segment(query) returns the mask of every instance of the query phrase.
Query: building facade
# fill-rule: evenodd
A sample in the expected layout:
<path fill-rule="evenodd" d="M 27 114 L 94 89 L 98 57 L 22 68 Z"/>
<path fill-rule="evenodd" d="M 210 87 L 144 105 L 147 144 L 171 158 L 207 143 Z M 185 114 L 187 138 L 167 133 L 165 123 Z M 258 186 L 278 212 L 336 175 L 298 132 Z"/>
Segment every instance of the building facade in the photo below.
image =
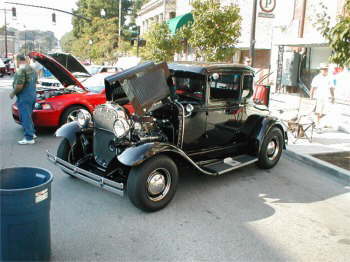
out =
<path fill-rule="evenodd" d="M 143 34 L 147 31 L 152 23 L 166 21 L 176 16 L 176 0 L 150 0 L 150 1 L 143 5 L 141 9 L 138 14 L 138 16 L 136 20 L 136 24 L 141 27 L 140 28 L 140 33 Z"/>
<path fill-rule="evenodd" d="M 331 26 L 337 22 L 337 16 L 344 13 L 344 6 L 345 0 L 291 0 L 292 4 L 289 16 L 292 14 L 288 23 L 281 27 L 275 27 L 274 32 L 271 60 L 271 71 L 274 73 L 271 79 L 273 85 L 276 91 L 299 92 L 299 90 L 304 90 L 304 93 L 308 93 L 312 79 L 317 74 L 320 63 L 328 62 L 331 52 L 327 41 L 317 29 L 316 22 L 316 15 L 325 11 L 330 18 Z M 321 6 L 321 2 L 327 7 L 324 11 Z M 296 63 L 298 66 L 291 66 Z M 292 81 L 292 79 L 297 79 L 297 81 Z"/>

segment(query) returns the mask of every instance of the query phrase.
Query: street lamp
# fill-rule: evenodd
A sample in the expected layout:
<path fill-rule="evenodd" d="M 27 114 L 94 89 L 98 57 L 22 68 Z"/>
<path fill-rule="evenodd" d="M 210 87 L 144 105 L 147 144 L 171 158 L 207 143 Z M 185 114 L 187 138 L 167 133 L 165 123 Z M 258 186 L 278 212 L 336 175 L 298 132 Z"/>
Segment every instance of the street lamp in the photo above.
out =
<path fill-rule="evenodd" d="M 119 36 L 118 39 L 118 48 L 120 48 L 121 40 L 121 21 L 122 13 L 121 15 L 122 4 L 121 0 L 119 0 L 119 17 L 118 21 L 119 19 L 118 23 L 119 21 L 118 36 Z"/>

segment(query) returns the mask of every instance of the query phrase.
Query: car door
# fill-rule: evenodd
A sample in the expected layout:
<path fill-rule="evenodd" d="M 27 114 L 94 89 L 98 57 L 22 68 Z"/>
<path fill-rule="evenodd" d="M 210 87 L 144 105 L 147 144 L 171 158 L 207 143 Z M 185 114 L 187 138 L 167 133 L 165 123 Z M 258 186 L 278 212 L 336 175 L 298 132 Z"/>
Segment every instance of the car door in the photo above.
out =
<path fill-rule="evenodd" d="M 207 93 L 207 113 L 206 136 L 207 140 L 205 144 L 208 147 L 221 147 L 231 145 L 238 132 L 239 127 L 241 126 L 245 116 L 244 106 L 241 102 L 241 94 L 243 79 L 242 72 L 238 71 L 213 71 L 208 78 Z"/>
<path fill-rule="evenodd" d="M 173 72 L 173 76 L 172 79 L 175 90 L 176 101 L 184 111 L 184 123 L 182 133 L 183 131 L 183 149 L 188 152 L 191 151 L 196 150 L 202 147 L 205 140 L 206 117 L 205 102 L 206 79 L 205 75 L 187 72 Z"/>

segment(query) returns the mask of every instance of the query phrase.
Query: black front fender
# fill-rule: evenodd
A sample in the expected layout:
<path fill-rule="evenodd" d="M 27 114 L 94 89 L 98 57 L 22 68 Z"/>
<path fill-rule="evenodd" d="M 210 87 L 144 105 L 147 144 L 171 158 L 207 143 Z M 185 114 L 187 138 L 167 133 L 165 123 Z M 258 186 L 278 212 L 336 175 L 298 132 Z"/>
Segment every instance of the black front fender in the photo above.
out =
<path fill-rule="evenodd" d="M 186 154 L 183 151 L 174 146 L 170 144 L 163 143 L 159 143 L 155 142 L 156 143 L 147 143 L 136 146 L 130 147 L 123 151 L 118 157 L 119 162 L 127 166 L 136 166 L 153 156 L 163 152 L 174 152 L 180 154 Z"/>
<path fill-rule="evenodd" d="M 199 166 L 183 151 L 177 147 L 171 144 L 155 142 L 156 143 L 148 143 L 128 148 L 124 151 L 117 157 L 119 162 L 126 166 L 137 166 L 141 164 L 148 159 L 158 154 L 164 153 L 171 156 L 177 158 L 182 160 L 180 161 L 186 161 L 190 164 L 197 168 L 201 172 L 210 175 L 216 175 L 218 174 L 211 173 L 203 169 Z"/>
<path fill-rule="evenodd" d="M 75 143 L 76 138 L 76 134 L 81 133 L 82 130 L 78 123 L 76 121 L 72 121 L 72 122 L 65 124 L 58 129 L 55 133 L 55 136 L 59 137 L 63 137 L 66 138 L 71 146 Z"/>

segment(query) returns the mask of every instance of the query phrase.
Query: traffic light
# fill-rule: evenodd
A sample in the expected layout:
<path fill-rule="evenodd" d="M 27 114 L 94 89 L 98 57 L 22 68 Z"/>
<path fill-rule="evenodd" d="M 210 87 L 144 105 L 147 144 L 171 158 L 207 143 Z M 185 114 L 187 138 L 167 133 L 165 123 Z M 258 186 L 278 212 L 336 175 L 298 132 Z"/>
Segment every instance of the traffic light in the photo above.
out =
<path fill-rule="evenodd" d="M 16 17 L 16 8 L 14 7 L 12 7 L 12 15 L 15 19 Z"/>
<path fill-rule="evenodd" d="M 52 13 L 52 23 L 55 24 L 56 24 L 56 14 L 54 13 Z"/>

